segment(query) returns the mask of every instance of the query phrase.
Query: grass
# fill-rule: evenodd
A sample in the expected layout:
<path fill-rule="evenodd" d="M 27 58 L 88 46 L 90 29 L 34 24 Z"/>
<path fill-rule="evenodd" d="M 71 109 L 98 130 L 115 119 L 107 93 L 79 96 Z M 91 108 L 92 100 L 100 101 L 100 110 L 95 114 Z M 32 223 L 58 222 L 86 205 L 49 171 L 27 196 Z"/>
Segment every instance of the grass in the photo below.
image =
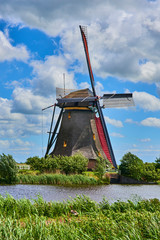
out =
<path fill-rule="evenodd" d="M 74 199 L 62 202 L 46 202 L 39 195 L 38 199 L 31 200 L 23 199 L 15 200 L 12 196 L 8 195 L 5 197 L 0 196 L 0 239 L 19 239 L 23 240 L 42 239 L 48 240 L 55 239 L 69 240 L 71 239 L 75 240 L 86 239 L 124 240 L 129 239 L 135 240 L 150 239 L 160 239 L 160 203 L 159 199 L 143 200 L 134 203 L 130 201 L 126 202 L 119 201 L 110 205 L 105 199 L 99 204 L 93 201 L 89 198 L 85 196 L 78 196 Z M 77 211 L 77 216 L 73 215 L 71 210 Z"/>
<path fill-rule="evenodd" d="M 90 177 L 83 175 L 72 175 L 54 174 L 49 174 L 33 175 L 29 175 L 19 174 L 17 178 L 17 183 L 28 184 L 44 184 L 63 185 L 69 185 L 67 186 L 76 185 L 94 185 L 99 184 L 99 180 L 94 178 L 95 177 Z"/>

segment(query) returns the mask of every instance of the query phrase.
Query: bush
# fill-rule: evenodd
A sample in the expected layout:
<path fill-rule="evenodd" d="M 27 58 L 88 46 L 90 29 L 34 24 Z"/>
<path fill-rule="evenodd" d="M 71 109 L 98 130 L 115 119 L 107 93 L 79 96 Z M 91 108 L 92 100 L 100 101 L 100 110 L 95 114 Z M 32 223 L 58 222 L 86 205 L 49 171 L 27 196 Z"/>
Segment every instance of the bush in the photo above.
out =
<path fill-rule="evenodd" d="M 87 170 L 88 163 L 88 159 L 84 157 L 81 153 L 76 153 L 75 155 L 71 156 L 61 156 L 60 165 L 60 167 L 61 171 L 65 173 L 66 174 L 80 174 L 85 171 Z"/>
<path fill-rule="evenodd" d="M 58 170 L 60 167 L 60 162 L 59 164 L 60 160 L 59 157 L 55 156 L 54 158 L 50 155 L 48 155 L 46 159 L 44 161 L 44 167 L 43 165 L 44 171 L 51 172 L 55 172 L 57 168 Z"/>
<path fill-rule="evenodd" d="M 76 155 L 70 156 L 54 156 L 48 155 L 46 159 L 44 158 L 40 158 L 36 156 L 35 157 L 31 157 L 27 159 L 26 164 L 28 164 L 30 165 L 32 170 L 38 170 L 41 172 L 50 172 L 50 173 L 54 172 L 58 169 L 66 174 L 80 174 L 85 171 L 87 170 L 88 163 L 88 159 L 83 156 L 82 154 L 78 153 L 74 154 Z"/>
<path fill-rule="evenodd" d="M 157 157 L 155 161 L 156 165 L 156 169 L 160 169 L 160 157 L 158 159 Z"/>
<path fill-rule="evenodd" d="M 100 179 L 102 179 L 102 178 L 106 171 L 106 167 L 107 161 L 101 157 L 98 157 L 96 160 L 96 165 L 94 171 L 96 176 Z"/>
<path fill-rule="evenodd" d="M 41 172 L 45 171 L 44 170 L 44 165 L 45 159 L 44 158 L 40 158 L 37 156 L 33 156 L 35 157 L 31 157 L 26 160 L 26 164 L 29 164 L 30 165 L 32 170 L 39 170 Z"/>
<path fill-rule="evenodd" d="M 5 155 L 4 152 L 1 156 L 0 154 L 0 173 L 1 181 L 6 183 L 9 184 L 15 183 L 16 181 L 17 168 L 16 163 L 12 156 L 13 155 Z"/>
<path fill-rule="evenodd" d="M 143 161 L 140 159 L 135 155 L 129 152 L 128 153 L 124 155 L 122 159 L 121 160 L 120 159 L 121 163 L 119 167 L 120 171 L 121 169 L 121 174 L 125 176 L 130 177 L 134 179 L 141 180 L 143 176 L 144 166 Z"/>

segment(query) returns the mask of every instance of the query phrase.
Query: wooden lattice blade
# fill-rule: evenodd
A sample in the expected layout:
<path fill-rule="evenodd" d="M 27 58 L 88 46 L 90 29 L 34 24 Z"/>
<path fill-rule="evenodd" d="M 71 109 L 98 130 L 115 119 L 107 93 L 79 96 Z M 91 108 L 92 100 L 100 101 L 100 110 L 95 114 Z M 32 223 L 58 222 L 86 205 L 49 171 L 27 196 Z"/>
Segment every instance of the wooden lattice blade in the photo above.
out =
<path fill-rule="evenodd" d="M 106 108 L 117 108 L 126 107 L 130 107 L 135 105 L 133 100 L 132 93 L 126 93 L 124 94 L 104 94 L 102 98 L 100 99 L 103 99 L 103 107 Z"/>

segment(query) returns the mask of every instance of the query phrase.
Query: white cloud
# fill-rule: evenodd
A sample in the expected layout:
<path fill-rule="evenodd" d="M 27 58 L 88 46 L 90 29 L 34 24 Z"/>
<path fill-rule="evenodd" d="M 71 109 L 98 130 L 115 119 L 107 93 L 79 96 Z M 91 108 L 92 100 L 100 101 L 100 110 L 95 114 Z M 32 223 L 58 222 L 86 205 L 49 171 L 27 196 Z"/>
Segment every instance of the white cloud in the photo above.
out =
<path fill-rule="evenodd" d="M 104 86 L 98 81 L 97 81 L 95 86 L 96 92 L 96 93 L 98 96 L 102 96 L 103 94 Z"/>
<path fill-rule="evenodd" d="M 108 76 L 115 76 L 121 79 L 128 80 L 134 82 L 140 81 L 150 83 L 154 82 L 159 83 L 160 60 L 159 53 L 160 48 L 159 43 L 159 29 L 160 19 L 159 15 L 160 1 L 134 0 L 130 1 L 123 0 L 119 1 L 100 0 L 93 0 L 91 5 L 89 0 L 76 1 L 72 0 L 67 1 L 63 0 L 59 2 L 55 1 L 45 1 L 39 0 L 38 5 L 36 1 L 29 0 L 21 4 L 20 0 L 16 1 L 6 0 L 1 4 L 0 17 L 6 19 L 12 23 L 20 23 L 25 26 L 39 29 L 54 37 L 59 35 L 61 38 L 61 42 L 65 57 L 71 62 L 73 62 L 78 59 L 80 64 L 76 67 L 76 71 L 82 71 L 87 69 L 84 60 L 84 53 L 82 49 L 82 43 L 78 27 L 79 24 L 88 25 L 88 37 L 91 61 L 95 74 L 104 78 Z M 139 65 L 139 60 L 143 63 Z"/>
<path fill-rule="evenodd" d="M 143 109 L 147 111 L 159 111 L 160 109 L 160 99 L 159 99 L 152 95 L 148 93 L 144 92 L 136 92 L 136 90 L 133 94 L 133 98 L 135 102 L 135 105 L 137 105 Z"/>
<path fill-rule="evenodd" d="M 11 44 L 7 38 L 1 30 L 0 33 L 0 62 L 7 60 L 10 61 L 14 59 L 21 61 L 26 61 L 29 57 L 29 53 L 27 51 L 25 46 L 20 45 L 15 47 L 11 45 Z"/>
<path fill-rule="evenodd" d="M 114 137 L 123 138 L 125 136 L 123 135 L 122 134 L 113 132 L 114 133 L 109 134 Z"/>
<path fill-rule="evenodd" d="M 88 82 L 82 82 L 79 84 L 80 88 L 85 89 L 86 88 L 90 88 L 91 87 Z"/>
<path fill-rule="evenodd" d="M 33 114 L 41 114 L 42 108 L 46 107 L 49 105 L 54 104 L 55 100 L 56 99 L 49 97 L 51 98 L 44 97 L 33 93 L 32 90 L 28 89 L 20 88 L 16 88 L 13 92 L 12 98 L 13 96 L 12 107 L 11 112 L 14 113 Z"/>
<path fill-rule="evenodd" d="M 64 88 L 63 77 L 63 73 L 65 73 L 65 84 L 66 88 L 71 89 L 75 89 L 76 85 L 74 81 L 74 77 L 73 73 L 69 73 L 67 70 L 68 64 L 66 59 L 62 56 L 48 56 L 43 63 L 43 61 L 32 61 L 31 65 L 34 69 L 33 72 L 35 76 L 33 80 L 33 88 L 35 89 L 36 93 L 41 95 L 48 96 L 55 94 L 55 91 L 56 87 Z"/>
<path fill-rule="evenodd" d="M 40 96 L 34 96 L 30 91 L 25 93 L 25 89 L 21 89 L 22 92 L 19 92 L 19 97 L 18 99 L 15 95 L 15 99 L 11 100 L 0 98 L 1 111 L 0 112 L 0 126 L 1 124 L 0 135 L 1 139 L 4 138 L 14 139 L 15 137 L 18 138 L 34 135 L 38 135 L 42 134 L 42 114 L 41 107 L 45 106 L 49 106 L 48 105 L 47 99 L 44 98 Z M 50 109 L 43 114 L 43 132 L 47 132 L 49 124 L 50 124 L 51 118 Z M 30 108 L 27 107 L 30 106 Z"/>
<path fill-rule="evenodd" d="M 3 149 L 6 148 L 4 149 L 9 148 L 10 144 L 8 140 L 0 140 L 0 145 L 1 149 Z"/>
<path fill-rule="evenodd" d="M 144 138 L 146 139 L 142 139 L 139 141 L 144 142 L 150 142 L 152 140 L 149 138 Z"/>
<path fill-rule="evenodd" d="M 119 120 L 111 119 L 109 117 L 105 116 L 104 118 L 105 118 L 106 123 L 110 124 L 116 127 L 123 127 L 123 123 Z"/>
<path fill-rule="evenodd" d="M 131 124 L 138 124 L 138 122 L 131 119 L 126 119 L 125 122 Z"/>
<path fill-rule="evenodd" d="M 149 118 L 147 118 L 141 121 L 141 123 L 143 126 L 156 127 L 160 128 L 160 119 L 151 117 Z"/>

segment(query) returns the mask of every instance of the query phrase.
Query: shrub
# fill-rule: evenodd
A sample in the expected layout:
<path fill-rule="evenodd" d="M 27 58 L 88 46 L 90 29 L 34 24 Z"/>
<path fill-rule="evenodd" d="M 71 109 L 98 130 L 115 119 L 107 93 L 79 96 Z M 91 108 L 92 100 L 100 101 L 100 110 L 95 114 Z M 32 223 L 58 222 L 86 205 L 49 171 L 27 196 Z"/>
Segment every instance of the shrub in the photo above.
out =
<path fill-rule="evenodd" d="M 96 161 L 96 165 L 94 171 L 96 176 L 100 179 L 102 179 L 102 178 L 106 171 L 106 167 L 107 161 L 101 157 L 98 157 Z"/>
<path fill-rule="evenodd" d="M 11 184 L 16 182 L 16 180 L 17 168 L 16 163 L 12 156 L 13 155 L 5 155 L 4 152 L 1 156 L 0 154 L 0 173 L 1 181 L 6 182 L 4 183 Z"/>
<path fill-rule="evenodd" d="M 60 163 L 59 158 L 60 157 L 56 157 L 55 155 L 54 159 L 51 155 L 48 155 L 46 159 L 44 160 L 44 164 L 43 168 L 44 166 L 44 171 L 53 172 L 57 171 L 55 170 L 58 169 L 60 168 L 59 161 Z"/>
<path fill-rule="evenodd" d="M 80 174 L 85 171 L 87 170 L 88 160 L 88 159 L 84 157 L 81 153 L 76 153 L 75 155 L 71 156 L 61 156 L 60 165 L 60 167 L 61 171 L 65 173 L 66 174 Z"/>
<path fill-rule="evenodd" d="M 125 176 L 130 177 L 134 179 L 141 180 L 143 175 L 144 167 L 143 161 L 140 159 L 135 155 L 129 152 L 128 153 L 124 155 L 122 159 L 121 160 L 120 159 L 121 163 L 119 167 L 120 171 L 121 169 L 121 174 Z"/>
<path fill-rule="evenodd" d="M 48 155 L 46 159 L 44 158 L 40 158 L 36 156 L 35 157 L 31 157 L 27 159 L 26 163 L 30 165 L 32 170 L 38 170 L 41 172 L 54 172 L 58 169 L 66 174 L 80 174 L 85 171 L 87 170 L 88 163 L 88 159 L 84 157 L 81 153 L 76 153 L 75 155 L 71 156 L 63 156 L 57 155 L 59 156 L 54 156 Z"/>
<path fill-rule="evenodd" d="M 156 169 L 160 169 L 160 157 L 158 159 L 157 157 L 155 161 L 156 165 Z"/>
<path fill-rule="evenodd" d="M 40 158 L 37 156 L 33 156 L 35 157 L 31 157 L 26 160 L 26 164 L 29 164 L 30 165 L 32 170 L 38 170 L 42 172 L 44 171 L 44 165 L 45 159 L 44 158 Z"/>

